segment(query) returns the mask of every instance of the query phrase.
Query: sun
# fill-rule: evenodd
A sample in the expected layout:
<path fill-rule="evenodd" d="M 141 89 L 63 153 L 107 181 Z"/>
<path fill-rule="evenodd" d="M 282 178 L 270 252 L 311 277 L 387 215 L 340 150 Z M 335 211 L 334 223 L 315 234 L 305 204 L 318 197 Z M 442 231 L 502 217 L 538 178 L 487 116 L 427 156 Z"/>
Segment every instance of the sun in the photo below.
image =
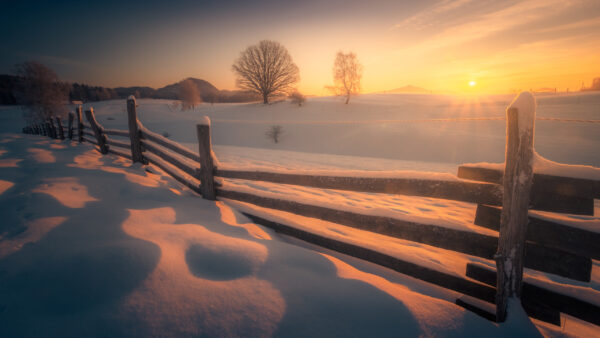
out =
<path fill-rule="evenodd" d="M 468 84 L 470 84 L 468 85 L 472 87 L 476 85 L 476 81 L 472 81 L 474 80 L 470 81 L 469 82 Z"/>

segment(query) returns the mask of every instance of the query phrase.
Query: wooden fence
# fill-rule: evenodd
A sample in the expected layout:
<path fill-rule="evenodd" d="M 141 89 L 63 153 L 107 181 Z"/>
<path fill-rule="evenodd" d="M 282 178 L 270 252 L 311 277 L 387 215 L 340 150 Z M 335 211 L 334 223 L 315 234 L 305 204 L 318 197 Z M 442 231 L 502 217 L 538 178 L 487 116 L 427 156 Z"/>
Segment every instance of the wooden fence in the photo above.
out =
<path fill-rule="evenodd" d="M 594 198 L 600 198 L 600 182 L 582 179 L 533 174 L 530 154 L 522 154 L 518 145 L 533 141 L 518 134 L 518 110 L 507 110 L 507 163 L 504 171 L 460 165 L 456 181 L 421 178 L 381 178 L 273 173 L 269 172 L 218 169 L 212 150 L 209 119 L 196 126 L 199 148 L 198 153 L 149 130 L 137 118 L 135 97 L 127 99 L 128 130 L 107 129 L 98 123 L 91 108 L 84 113 L 88 124 L 83 122 L 81 107 L 69 114 L 66 133 L 61 119 L 57 118 L 23 128 L 27 133 L 91 143 L 103 154 L 111 153 L 138 162 L 156 165 L 177 180 L 206 199 L 225 198 L 314 218 L 495 261 L 502 272 L 499 276 L 491 266 L 473 263 L 466 264 L 464 277 L 448 274 L 379 252 L 276 222 L 245 212 L 252 221 L 305 241 L 378 264 L 402 273 L 483 301 L 484 306 L 464 297 L 455 303 L 491 320 L 504 321 L 506 313 L 505 302 L 507 297 L 520 297 L 526 312 L 534 318 L 560 326 L 560 311 L 600 326 L 600 306 L 528 281 L 522 282 L 523 267 L 548 273 L 581 282 L 591 282 L 592 259 L 600 259 L 600 234 L 528 215 L 528 209 L 580 215 L 594 215 Z M 477 209 L 474 224 L 500 232 L 494 236 L 386 217 L 368 215 L 226 189 L 216 184 L 214 177 L 268 182 L 328 189 L 427 197 L 477 203 Z M 502 191 L 519 191 L 517 198 L 506 195 Z M 517 252 L 508 265 L 506 252 Z M 516 179 L 523 175 L 531 182 Z M 533 135 L 532 124 L 528 134 Z"/>

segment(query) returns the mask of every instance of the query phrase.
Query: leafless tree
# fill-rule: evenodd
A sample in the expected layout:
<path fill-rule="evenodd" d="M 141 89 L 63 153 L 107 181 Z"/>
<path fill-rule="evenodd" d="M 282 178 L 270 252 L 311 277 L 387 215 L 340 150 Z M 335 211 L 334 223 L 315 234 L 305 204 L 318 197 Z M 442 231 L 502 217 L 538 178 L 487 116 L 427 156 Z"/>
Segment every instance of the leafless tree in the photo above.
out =
<path fill-rule="evenodd" d="M 198 88 L 196 84 L 189 78 L 181 81 L 179 88 L 179 95 L 182 101 L 181 106 L 183 110 L 193 109 L 202 102 Z"/>
<path fill-rule="evenodd" d="M 338 52 L 335 59 L 333 68 L 334 86 L 329 88 L 337 95 L 343 96 L 347 97 L 345 103 L 349 104 L 350 96 L 359 94 L 361 90 L 362 67 L 357 58 L 355 53 L 350 52 L 348 53 Z"/>
<path fill-rule="evenodd" d="M 290 95 L 289 97 L 292 104 L 298 104 L 296 105 L 301 106 L 305 103 L 306 99 L 304 95 L 298 91 L 296 91 L 291 94 Z"/>
<path fill-rule="evenodd" d="M 68 86 L 59 82 L 57 74 L 53 70 L 38 62 L 31 61 L 15 65 L 16 74 L 20 77 L 23 82 L 23 91 L 19 98 L 20 103 L 24 106 L 25 118 L 28 122 L 33 122 L 47 119 L 52 116 L 61 116 L 66 114 L 66 104 L 68 100 Z"/>
<path fill-rule="evenodd" d="M 263 99 L 263 103 L 267 104 L 270 98 L 277 95 L 287 95 L 292 89 L 294 84 L 299 81 L 299 72 L 298 68 L 293 61 L 286 48 L 277 42 L 268 40 L 262 40 L 256 45 L 251 46 L 242 52 L 240 56 L 233 64 L 232 69 L 237 74 L 237 86 L 242 89 L 252 91 L 261 95 Z"/>
<path fill-rule="evenodd" d="M 283 127 L 280 125 L 273 125 L 266 131 L 265 136 L 269 139 L 273 141 L 274 143 L 278 143 L 281 137 L 281 135 L 283 131 Z"/>

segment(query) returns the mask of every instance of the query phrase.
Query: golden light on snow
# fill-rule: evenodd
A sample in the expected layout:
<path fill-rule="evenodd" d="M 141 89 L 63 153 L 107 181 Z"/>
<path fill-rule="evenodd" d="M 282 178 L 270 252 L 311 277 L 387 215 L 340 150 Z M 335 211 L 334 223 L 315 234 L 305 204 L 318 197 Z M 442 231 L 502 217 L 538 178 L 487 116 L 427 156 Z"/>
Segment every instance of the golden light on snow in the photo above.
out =
<path fill-rule="evenodd" d="M 266 261 L 269 252 L 264 245 L 250 240 L 230 237 L 214 232 L 199 224 L 176 224 L 176 214 L 174 208 L 165 207 L 145 210 L 129 210 L 129 216 L 121 226 L 128 235 L 156 244 L 161 250 L 160 262 L 142 285 L 125 299 L 122 309 L 125 313 L 133 313 L 146 320 L 147 328 L 151 336 L 181 335 L 204 336 L 233 336 L 241 332 L 250 336 L 271 336 L 275 331 L 285 312 L 286 303 L 281 294 L 270 282 L 260 279 L 256 273 Z M 218 265 L 212 264 L 216 260 L 225 260 L 226 264 Z"/>
<path fill-rule="evenodd" d="M 32 190 L 32 192 L 48 194 L 56 199 L 61 204 L 69 208 L 83 208 L 87 202 L 97 201 L 98 199 L 90 196 L 85 185 L 80 184 L 78 179 L 74 177 L 64 177 L 62 178 L 54 178 L 46 179 L 43 184 Z"/>

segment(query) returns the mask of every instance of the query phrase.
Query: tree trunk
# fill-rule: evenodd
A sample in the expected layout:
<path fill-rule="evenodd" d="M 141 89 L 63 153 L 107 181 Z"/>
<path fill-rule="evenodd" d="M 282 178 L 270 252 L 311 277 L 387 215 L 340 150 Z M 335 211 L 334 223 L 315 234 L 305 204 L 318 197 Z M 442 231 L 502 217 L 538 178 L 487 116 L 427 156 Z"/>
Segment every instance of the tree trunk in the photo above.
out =
<path fill-rule="evenodd" d="M 349 93 L 346 97 L 345 105 L 346 104 L 348 104 L 350 99 L 350 95 Z"/>
<path fill-rule="evenodd" d="M 263 102 L 264 104 L 268 104 L 268 95 L 264 94 L 263 95 Z"/>

